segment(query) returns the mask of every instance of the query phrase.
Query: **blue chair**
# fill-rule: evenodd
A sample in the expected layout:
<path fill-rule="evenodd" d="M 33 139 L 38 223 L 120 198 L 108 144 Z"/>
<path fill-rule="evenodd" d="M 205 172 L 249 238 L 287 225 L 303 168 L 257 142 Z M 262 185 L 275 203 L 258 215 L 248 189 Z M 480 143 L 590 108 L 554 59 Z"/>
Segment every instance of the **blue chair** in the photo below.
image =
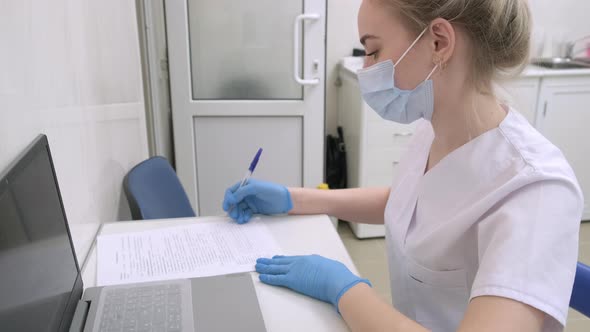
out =
<path fill-rule="evenodd" d="M 570 307 L 583 314 L 590 317 L 590 267 L 582 263 L 578 262 L 572 295 L 570 302 Z"/>
<path fill-rule="evenodd" d="M 162 157 L 153 157 L 144 161 L 137 165 L 125 176 L 123 184 L 125 194 L 129 203 L 132 216 L 134 220 L 173 218 L 194 217 L 195 215 L 188 198 L 174 170 L 166 159 Z"/>

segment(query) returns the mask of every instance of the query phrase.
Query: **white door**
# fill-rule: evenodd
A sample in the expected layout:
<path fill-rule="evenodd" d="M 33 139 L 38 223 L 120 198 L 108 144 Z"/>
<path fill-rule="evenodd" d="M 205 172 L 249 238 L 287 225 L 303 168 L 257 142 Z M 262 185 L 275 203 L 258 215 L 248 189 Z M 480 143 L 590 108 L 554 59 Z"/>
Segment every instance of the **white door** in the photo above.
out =
<path fill-rule="evenodd" d="M 324 139 L 325 60 L 326 0 L 166 0 L 166 9 L 175 151 L 177 172 L 198 215 L 214 215 L 222 213 L 221 204 L 225 188 L 241 179 L 258 148 L 264 150 L 254 177 L 293 186 L 316 186 L 323 181 Z"/>
<path fill-rule="evenodd" d="M 566 78 L 551 78 L 543 80 L 541 91 L 538 116 L 538 123 L 543 134 L 553 143 L 560 148 L 573 168 L 586 198 L 583 219 L 590 220 L 590 135 L 588 131 L 588 124 L 590 124 L 590 77 L 581 78 L 568 77 Z"/>

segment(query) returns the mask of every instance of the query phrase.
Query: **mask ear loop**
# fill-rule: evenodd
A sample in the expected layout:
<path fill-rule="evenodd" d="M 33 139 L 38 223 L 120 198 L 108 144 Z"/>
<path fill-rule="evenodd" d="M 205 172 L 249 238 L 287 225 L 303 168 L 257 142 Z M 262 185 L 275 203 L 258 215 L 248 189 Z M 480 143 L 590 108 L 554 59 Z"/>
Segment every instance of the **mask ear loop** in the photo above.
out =
<path fill-rule="evenodd" d="M 424 82 L 428 81 L 439 67 L 439 66 L 437 63 L 432 70 L 424 81 Z"/>
<path fill-rule="evenodd" d="M 428 30 L 428 26 L 427 28 L 425 28 L 415 40 L 409 47 L 402 55 L 394 65 L 394 67 L 398 67 L 397 66 L 406 56 L 415 45 L 427 31 Z"/>

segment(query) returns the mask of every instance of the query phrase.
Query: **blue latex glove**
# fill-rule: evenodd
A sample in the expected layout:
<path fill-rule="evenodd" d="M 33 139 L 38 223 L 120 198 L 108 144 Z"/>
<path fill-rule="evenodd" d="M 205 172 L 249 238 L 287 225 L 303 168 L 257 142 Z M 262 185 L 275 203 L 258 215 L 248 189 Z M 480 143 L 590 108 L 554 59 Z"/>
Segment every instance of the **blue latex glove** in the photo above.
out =
<path fill-rule="evenodd" d="M 276 286 L 282 286 L 317 299 L 333 304 L 339 313 L 338 303 L 343 294 L 358 283 L 363 282 L 371 286 L 370 282 L 355 275 L 342 263 L 317 255 L 309 256 L 274 256 L 272 259 L 264 258 L 257 259 L 256 270 L 260 274 L 259 278 L 264 283 Z"/>
<path fill-rule="evenodd" d="M 261 181 L 253 179 L 249 179 L 247 183 L 242 187 L 238 189 L 240 183 L 237 183 L 226 190 L 223 205 L 223 210 L 229 213 L 230 217 L 235 220 L 240 224 L 247 223 L 251 218 L 253 214 L 263 214 L 268 215 L 288 213 L 293 207 L 290 193 L 286 187 L 274 183 Z"/>

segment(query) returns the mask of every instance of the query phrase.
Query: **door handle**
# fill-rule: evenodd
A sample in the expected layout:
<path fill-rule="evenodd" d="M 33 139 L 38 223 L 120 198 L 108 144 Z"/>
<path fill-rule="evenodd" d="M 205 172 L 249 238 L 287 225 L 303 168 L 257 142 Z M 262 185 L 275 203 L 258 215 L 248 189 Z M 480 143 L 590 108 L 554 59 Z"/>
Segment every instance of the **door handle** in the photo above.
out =
<path fill-rule="evenodd" d="M 299 72 L 300 70 L 299 66 L 301 58 L 301 46 L 299 45 L 300 31 L 304 21 L 307 20 L 315 21 L 321 18 L 319 14 L 312 13 L 310 14 L 302 14 L 296 17 L 294 27 L 294 77 L 295 81 L 301 85 L 318 85 L 320 81 L 319 78 L 309 79 L 307 80 L 301 77 Z"/>

